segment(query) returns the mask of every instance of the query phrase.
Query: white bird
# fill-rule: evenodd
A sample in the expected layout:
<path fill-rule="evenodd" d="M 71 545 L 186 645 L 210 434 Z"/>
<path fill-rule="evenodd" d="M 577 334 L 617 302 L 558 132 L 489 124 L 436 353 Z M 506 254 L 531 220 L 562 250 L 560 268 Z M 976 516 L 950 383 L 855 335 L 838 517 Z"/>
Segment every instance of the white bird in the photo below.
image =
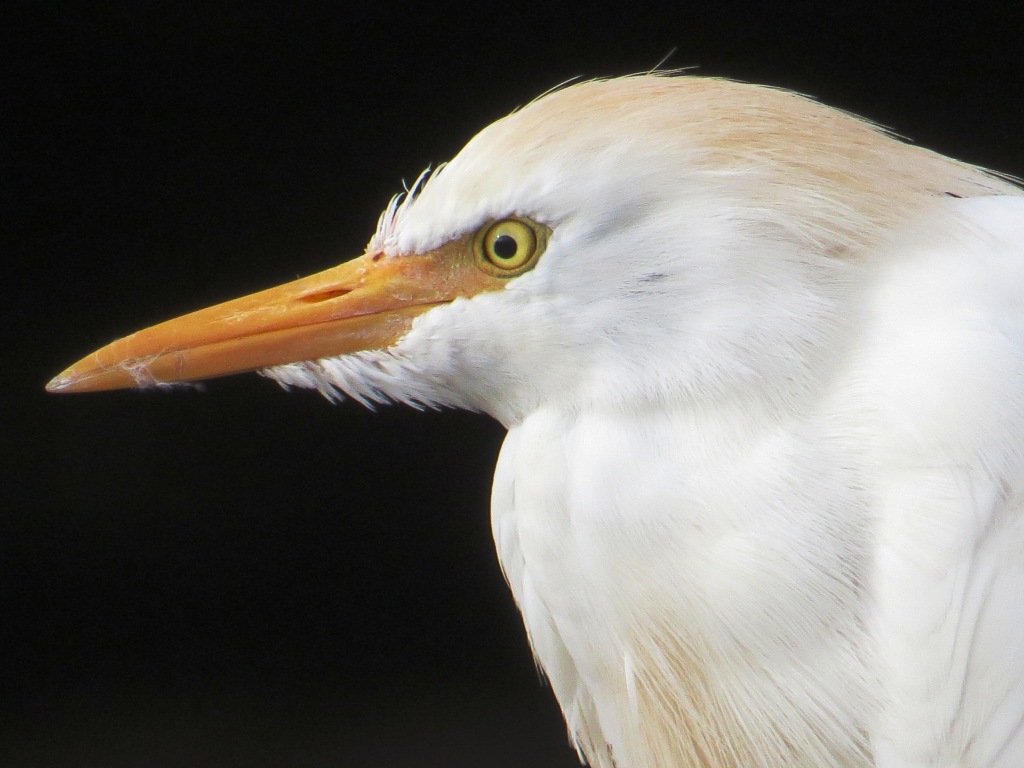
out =
<path fill-rule="evenodd" d="M 363 256 L 328 271 L 140 331 L 87 357 L 48 384 L 59 392 L 146 386 L 257 369 L 287 386 L 317 388 L 330 398 L 478 409 L 508 428 L 494 478 L 492 521 L 497 550 L 537 659 L 549 678 L 580 756 L 596 768 L 1022 768 L 1024 756 L 1024 192 L 1002 178 L 897 140 L 864 121 L 781 90 L 707 78 L 644 75 L 579 84 L 554 91 L 482 131 L 448 164 L 388 206 Z"/>

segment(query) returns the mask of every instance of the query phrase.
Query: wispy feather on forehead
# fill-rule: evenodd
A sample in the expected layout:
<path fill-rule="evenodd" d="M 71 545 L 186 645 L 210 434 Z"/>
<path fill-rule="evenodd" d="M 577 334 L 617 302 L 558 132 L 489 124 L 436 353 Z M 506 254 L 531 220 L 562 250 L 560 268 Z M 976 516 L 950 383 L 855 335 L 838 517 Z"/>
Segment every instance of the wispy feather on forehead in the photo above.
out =
<path fill-rule="evenodd" d="M 367 247 L 367 251 L 373 252 L 387 249 L 393 242 L 397 224 L 406 208 L 419 194 L 433 175 L 444 167 L 443 163 L 435 169 L 431 167 L 426 168 L 419 174 L 411 185 L 405 186 L 404 191 L 393 196 L 378 219 L 376 230 Z"/>

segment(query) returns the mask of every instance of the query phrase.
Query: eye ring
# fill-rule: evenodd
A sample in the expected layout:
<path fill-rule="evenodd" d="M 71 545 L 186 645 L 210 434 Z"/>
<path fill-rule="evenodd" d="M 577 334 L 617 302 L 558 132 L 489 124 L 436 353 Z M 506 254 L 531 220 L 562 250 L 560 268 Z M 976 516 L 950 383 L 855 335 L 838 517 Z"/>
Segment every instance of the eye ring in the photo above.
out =
<path fill-rule="evenodd" d="M 490 224 L 482 228 L 477 247 L 481 263 L 490 272 L 499 276 L 508 277 L 521 274 L 533 266 L 541 250 L 541 239 L 537 228 L 531 223 L 519 218 L 506 218 Z"/>

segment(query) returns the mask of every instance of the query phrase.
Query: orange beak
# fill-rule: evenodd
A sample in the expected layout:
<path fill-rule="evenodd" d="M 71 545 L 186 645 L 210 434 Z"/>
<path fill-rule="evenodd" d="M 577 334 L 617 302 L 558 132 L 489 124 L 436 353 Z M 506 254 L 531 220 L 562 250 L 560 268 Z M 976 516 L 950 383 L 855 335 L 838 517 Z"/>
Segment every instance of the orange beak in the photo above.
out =
<path fill-rule="evenodd" d="M 46 387 L 49 392 L 89 392 L 204 379 L 290 363 L 391 346 L 408 332 L 416 316 L 453 299 L 499 288 L 502 282 L 479 270 L 461 249 L 444 248 L 425 254 L 393 257 L 376 251 L 317 274 L 188 314 L 124 337 L 83 358 L 50 381 Z"/>

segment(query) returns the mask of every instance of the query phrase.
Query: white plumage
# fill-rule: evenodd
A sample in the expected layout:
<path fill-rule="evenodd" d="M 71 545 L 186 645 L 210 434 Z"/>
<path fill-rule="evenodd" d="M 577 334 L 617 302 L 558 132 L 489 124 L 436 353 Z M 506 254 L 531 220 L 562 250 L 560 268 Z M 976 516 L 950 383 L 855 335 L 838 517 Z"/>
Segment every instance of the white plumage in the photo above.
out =
<path fill-rule="evenodd" d="M 470 290 L 454 265 L 430 278 L 449 291 L 443 300 L 420 301 L 417 317 L 393 339 L 268 369 L 277 381 L 360 399 L 479 409 L 499 419 L 509 430 L 495 474 L 491 520 L 498 552 L 536 654 L 564 711 L 572 740 L 594 768 L 1019 768 L 1024 765 L 1024 453 L 1024 195 L 1007 181 L 889 137 L 860 120 L 783 91 L 710 79 L 644 76 L 585 83 L 554 92 L 484 130 L 451 162 L 385 214 L 364 258 L 396 269 L 425 255 L 444 266 L 497 220 L 524 220 L 540 234 L 539 259 L 523 273 Z M 52 390 L 87 388 L 78 381 L 150 368 L 151 359 L 135 348 L 54 379 Z M 351 301 L 376 268 L 366 261 L 355 280 L 304 302 Z"/>

